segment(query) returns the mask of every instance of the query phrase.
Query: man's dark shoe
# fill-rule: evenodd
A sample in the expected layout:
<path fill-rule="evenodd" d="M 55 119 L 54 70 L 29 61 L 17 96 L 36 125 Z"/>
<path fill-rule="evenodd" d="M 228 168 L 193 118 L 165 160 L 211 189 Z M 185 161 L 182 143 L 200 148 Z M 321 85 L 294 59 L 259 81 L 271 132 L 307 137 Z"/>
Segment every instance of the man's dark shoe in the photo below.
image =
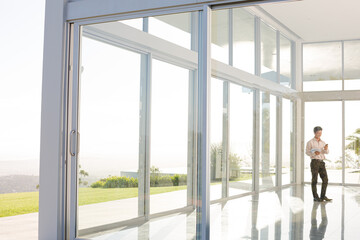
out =
<path fill-rule="evenodd" d="M 322 202 L 323 200 L 319 198 L 314 198 L 314 202 Z"/>
<path fill-rule="evenodd" d="M 330 199 L 325 196 L 325 197 L 322 198 L 323 201 L 332 201 L 332 199 Z"/>

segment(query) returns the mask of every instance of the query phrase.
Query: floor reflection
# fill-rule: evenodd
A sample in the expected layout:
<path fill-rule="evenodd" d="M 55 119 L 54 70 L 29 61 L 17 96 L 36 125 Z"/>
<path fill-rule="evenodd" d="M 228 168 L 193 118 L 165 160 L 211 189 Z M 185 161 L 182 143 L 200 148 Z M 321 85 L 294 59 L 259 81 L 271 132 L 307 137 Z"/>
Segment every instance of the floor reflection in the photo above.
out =
<path fill-rule="evenodd" d="M 360 229 L 357 225 L 360 221 L 360 187 L 328 186 L 328 196 L 334 199 L 328 203 L 314 203 L 312 198 L 311 185 L 299 185 L 286 188 L 280 191 L 266 192 L 210 205 L 210 239 L 218 240 L 229 239 L 253 239 L 257 240 L 276 239 L 290 239 L 294 240 L 303 239 L 358 239 L 360 235 Z M 135 226 L 131 226 L 106 233 L 100 233 L 96 236 L 88 236 L 92 239 L 142 239 L 195 239 L 196 225 L 196 213 L 194 211 L 187 213 L 180 213 L 154 219 Z"/>
<path fill-rule="evenodd" d="M 311 216 L 311 227 L 310 234 L 309 236 L 311 240 L 320 240 L 324 239 L 328 222 L 328 220 L 326 212 L 326 202 L 321 203 L 317 202 L 314 202 L 313 205 Z M 321 221 L 319 226 L 318 227 L 317 214 L 319 206 L 321 206 Z"/>

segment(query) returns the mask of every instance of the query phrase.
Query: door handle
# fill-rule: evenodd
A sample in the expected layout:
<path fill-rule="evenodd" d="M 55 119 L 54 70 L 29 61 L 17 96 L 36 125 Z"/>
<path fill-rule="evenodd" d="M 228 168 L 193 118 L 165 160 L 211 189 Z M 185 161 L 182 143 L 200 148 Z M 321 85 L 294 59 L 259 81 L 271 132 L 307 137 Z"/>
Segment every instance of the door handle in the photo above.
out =
<path fill-rule="evenodd" d="M 79 153 L 79 133 L 77 131 L 73 130 L 70 133 L 70 155 L 73 156 L 74 156 Z"/>

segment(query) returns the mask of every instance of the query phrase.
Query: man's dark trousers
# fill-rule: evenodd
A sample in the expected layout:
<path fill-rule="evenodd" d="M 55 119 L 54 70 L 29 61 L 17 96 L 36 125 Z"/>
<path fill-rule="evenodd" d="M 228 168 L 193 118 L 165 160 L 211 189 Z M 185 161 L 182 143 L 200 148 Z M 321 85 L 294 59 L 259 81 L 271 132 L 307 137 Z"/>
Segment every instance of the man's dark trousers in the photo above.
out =
<path fill-rule="evenodd" d="M 326 190 L 328 183 L 328 179 L 327 172 L 325 166 L 325 162 L 321 160 L 316 159 L 312 159 L 310 166 L 311 166 L 312 180 L 312 189 L 313 197 L 315 198 L 319 198 L 319 197 L 317 193 L 317 184 L 318 174 L 319 174 L 322 180 L 321 194 L 320 198 L 324 198 L 326 195 Z"/>

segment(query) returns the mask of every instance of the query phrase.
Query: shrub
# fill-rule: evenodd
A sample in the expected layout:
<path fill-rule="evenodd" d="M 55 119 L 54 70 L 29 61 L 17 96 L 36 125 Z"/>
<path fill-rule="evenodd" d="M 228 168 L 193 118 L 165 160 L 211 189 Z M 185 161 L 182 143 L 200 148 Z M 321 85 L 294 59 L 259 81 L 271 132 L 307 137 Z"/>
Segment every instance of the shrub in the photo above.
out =
<path fill-rule="evenodd" d="M 173 184 L 173 186 L 179 186 L 179 182 L 180 176 L 177 174 L 173 176 L 172 175 L 171 180 Z"/>
<path fill-rule="evenodd" d="M 138 180 L 134 178 L 122 177 L 115 176 L 111 176 L 105 179 L 102 179 L 96 182 L 91 185 L 92 188 L 101 188 L 99 187 L 106 188 L 122 188 L 137 187 L 138 185 Z"/>

